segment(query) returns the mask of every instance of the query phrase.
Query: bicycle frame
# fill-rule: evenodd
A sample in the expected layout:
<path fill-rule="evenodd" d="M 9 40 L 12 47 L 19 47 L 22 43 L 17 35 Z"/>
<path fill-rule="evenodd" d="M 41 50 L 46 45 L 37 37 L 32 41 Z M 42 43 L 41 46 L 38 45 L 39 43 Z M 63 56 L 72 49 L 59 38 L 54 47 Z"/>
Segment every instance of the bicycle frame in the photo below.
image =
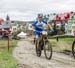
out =
<path fill-rule="evenodd" d="M 39 38 L 41 39 L 38 41 L 45 40 L 43 41 L 48 41 L 48 35 L 43 35 L 41 32 Z"/>

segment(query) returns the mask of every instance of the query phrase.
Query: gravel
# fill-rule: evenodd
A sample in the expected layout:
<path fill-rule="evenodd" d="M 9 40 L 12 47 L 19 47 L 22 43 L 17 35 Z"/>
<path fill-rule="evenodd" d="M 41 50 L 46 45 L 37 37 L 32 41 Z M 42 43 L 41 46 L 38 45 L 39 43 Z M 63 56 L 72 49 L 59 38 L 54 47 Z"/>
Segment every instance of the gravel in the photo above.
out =
<path fill-rule="evenodd" d="M 34 45 L 27 41 L 21 41 L 17 44 L 17 48 L 16 46 L 13 52 L 13 57 L 19 61 L 18 68 L 75 68 L 75 59 L 74 61 L 73 57 L 66 55 L 62 53 L 53 52 L 53 55 L 51 60 L 47 60 L 45 57 L 43 52 L 42 51 L 42 56 L 41 57 L 37 57 L 35 51 L 35 45 Z"/>

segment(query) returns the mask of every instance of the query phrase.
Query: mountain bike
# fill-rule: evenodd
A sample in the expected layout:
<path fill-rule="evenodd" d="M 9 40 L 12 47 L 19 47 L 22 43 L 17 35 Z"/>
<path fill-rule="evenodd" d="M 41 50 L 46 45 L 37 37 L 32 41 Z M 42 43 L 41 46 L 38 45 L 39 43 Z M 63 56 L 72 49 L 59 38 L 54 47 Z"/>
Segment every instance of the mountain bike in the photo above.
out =
<path fill-rule="evenodd" d="M 40 57 L 42 53 L 43 49 L 44 50 L 44 54 L 46 58 L 47 60 L 48 58 L 48 60 L 52 58 L 52 46 L 49 40 L 48 39 L 48 35 L 47 31 L 42 31 L 44 32 L 40 33 L 39 39 L 35 39 L 35 47 L 37 56 Z M 39 41 L 39 42 L 38 43 L 38 41 Z"/>

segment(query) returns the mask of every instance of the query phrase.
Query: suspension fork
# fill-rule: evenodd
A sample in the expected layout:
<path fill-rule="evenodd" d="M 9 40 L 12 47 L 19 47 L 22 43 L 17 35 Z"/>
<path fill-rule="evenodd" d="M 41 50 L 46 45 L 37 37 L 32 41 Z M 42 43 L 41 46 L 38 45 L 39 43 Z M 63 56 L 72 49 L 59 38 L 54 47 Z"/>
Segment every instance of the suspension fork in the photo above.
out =
<path fill-rule="evenodd" d="M 41 47 L 40 42 L 44 39 L 41 33 L 38 39 L 38 48 L 41 49 Z"/>

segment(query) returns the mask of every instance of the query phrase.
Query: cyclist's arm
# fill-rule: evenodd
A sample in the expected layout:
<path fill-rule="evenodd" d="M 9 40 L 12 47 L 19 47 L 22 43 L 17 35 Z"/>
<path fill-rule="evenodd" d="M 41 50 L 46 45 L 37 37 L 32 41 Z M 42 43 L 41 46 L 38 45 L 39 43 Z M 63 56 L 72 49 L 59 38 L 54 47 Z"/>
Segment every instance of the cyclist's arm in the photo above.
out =
<path fill-rule="evenodd" d="M 50 29 L 53 30 L 52 26 L 49 24 L 47 24 Z"/>

